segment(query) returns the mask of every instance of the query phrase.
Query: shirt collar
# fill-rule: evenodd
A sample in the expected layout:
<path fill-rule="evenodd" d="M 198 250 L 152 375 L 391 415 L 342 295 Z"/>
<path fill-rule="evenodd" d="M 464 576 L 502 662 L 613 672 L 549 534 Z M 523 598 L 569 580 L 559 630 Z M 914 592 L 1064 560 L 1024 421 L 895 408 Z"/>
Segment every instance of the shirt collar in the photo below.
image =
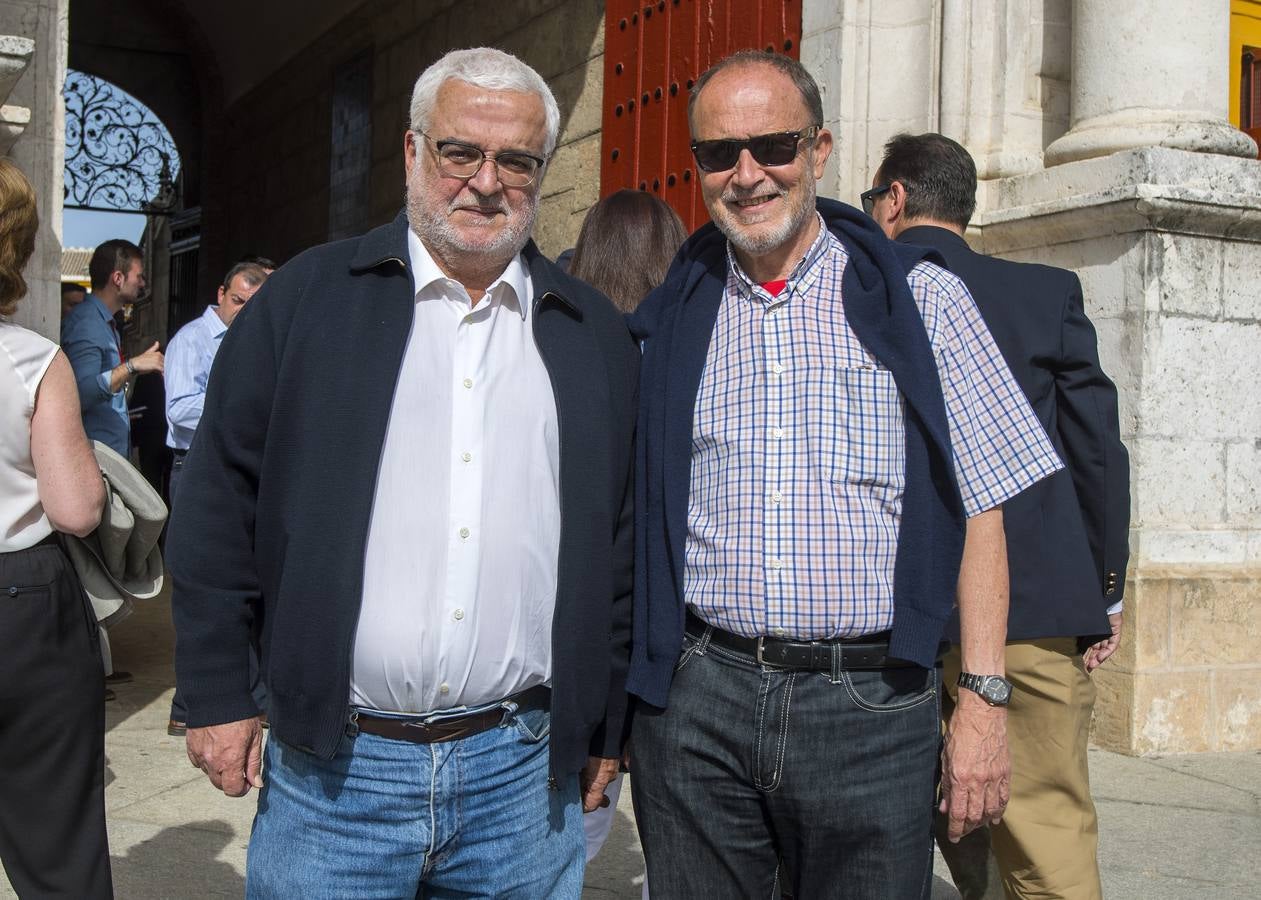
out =
<path fill-rule="evenodd" d="M 755 296 L 767 302 L 786 300 L 797 291 L 801 282 L 811 276 L 818 262 L 824 255 L 830 243 L 833 239 L 821 215 L 816 211 L 816 216 L 819 226 L 819 231 L 814 242 L 786 279 L 787 283 L 784 289 L 777 298 L 772 296 L 746 274 L 740 265 L 730 242 L 727 242 L 727 254 L 729 270 L 733 272 L 742 294 Z"/>
<path fill-rule="evenodd" d="M 214 339 L 226 332 L 228 326 L 223 323 L 217 312 L 217 306 L 208 306 L 204 312 L 202 317 L 206 322 L 210 329 L 210 337 Z"/>
<path fill-rule="evenodd" d="M 85 298 L 84 302 L 90 304 L 95 308 L 102 319 L 107 323 L 113 323 L 113 315 L 105 304 L 98 296 L 93 293 L 88 293 Z"/>
<path fill-rule="evenodd" d="M 497 279 L 489 285 L 487 292 L 493 302 L 506 300 L 503 296 L 495 297 L 501 285 L 511 290 L 519 313 L 523 320 L 527 317 L 531 301 L 528 290 L 527 273 L 522 257 L 519 252 L 512 259 Z M 407 232 L 409 254 L 413 276 L 414 289 L 417 294 L 434 282 L 458 284 L 441 270 L 423 243 L 410 227 Z"/>

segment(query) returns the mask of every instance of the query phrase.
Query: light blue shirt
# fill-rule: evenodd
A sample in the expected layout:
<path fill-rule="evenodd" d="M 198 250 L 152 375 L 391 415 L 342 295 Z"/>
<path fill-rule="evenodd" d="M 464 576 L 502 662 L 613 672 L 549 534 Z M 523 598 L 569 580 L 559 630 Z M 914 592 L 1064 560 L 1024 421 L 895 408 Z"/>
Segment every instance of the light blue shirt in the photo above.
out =
<path fill-rule="evenodd" d="M 207 384 L 213 363 L 227 328 L 218 315 L 217 306 L 209 306 L 200 317 L 183 326 L 170 341 L 165 356 L 166 417 L 168 425 L 167 445 L 177 450 L 188 450 L 203 412 Z"/>
<path fill-rule="evenodd" d="M 125 390 L 111 391 L 111 371 L 122 362 L 117 332 L 112 328 L 113 316 L 105 305 L 96 295 L 89 293 L 83 302 L 74 307 L 63 321 L 61 329 L 61 345 L 72 367 L 78 388 L 84 428 L 89 439 L 101 441 L 125 457 L 129 454 L 130 429 Z"/>

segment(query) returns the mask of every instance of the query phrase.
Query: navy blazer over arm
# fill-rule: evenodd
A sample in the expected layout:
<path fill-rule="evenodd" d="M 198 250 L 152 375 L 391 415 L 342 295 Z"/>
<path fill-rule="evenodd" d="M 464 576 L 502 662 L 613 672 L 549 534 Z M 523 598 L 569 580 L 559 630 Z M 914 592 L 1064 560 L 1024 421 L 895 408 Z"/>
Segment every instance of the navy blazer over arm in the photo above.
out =
<path fill-rule="evenodd" d="M 1081 285 L 1075 273 L 1054 267 L 1008 261 L 975 253 L 961 236 L 941 227 L 916 226 L 900 234 L 899 242 L 935 249 L 968 288 L 1005 359 L 1067 467 L 1010 500 L 1003 507 L 1011 586 L 1008 638 L 1014 640 L 1072 636 L 1086 638 L 1109 634 L 1106 609 L 1122 599 L 1127 562 L 1130 504 L 1128 454 L 1119 437 L 1117 390 L 1100 366 L 1095 329 L 1085 313 Z"/>

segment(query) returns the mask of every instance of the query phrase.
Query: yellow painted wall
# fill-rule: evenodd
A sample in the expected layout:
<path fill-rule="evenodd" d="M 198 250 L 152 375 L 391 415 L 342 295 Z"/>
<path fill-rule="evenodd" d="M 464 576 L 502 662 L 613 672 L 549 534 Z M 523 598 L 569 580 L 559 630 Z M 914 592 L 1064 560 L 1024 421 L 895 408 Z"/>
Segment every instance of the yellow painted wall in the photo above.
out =
<path fill-rule="evenodd" d="M 1229 100 L 1229 119 L 1237 128 L 1240 123 L 1240 95 L 1241 59 L 1244 46 L 1261 47 L 1261 0 L 1231 0 Z"/>

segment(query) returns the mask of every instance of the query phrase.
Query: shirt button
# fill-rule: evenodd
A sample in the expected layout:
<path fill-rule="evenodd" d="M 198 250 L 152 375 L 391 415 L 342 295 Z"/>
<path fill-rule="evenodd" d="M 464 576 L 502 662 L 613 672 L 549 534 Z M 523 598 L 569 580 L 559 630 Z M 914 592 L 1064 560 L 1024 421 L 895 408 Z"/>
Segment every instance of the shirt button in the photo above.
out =
<path fill-rule="evenodd" d="M 782 374 L 785 370 L 785 366 L 777 362 L 771 365 L 771 370 L 773 374 L 778 375 Z"/>
<path fill-rule="evenodd" d="M 771 498 L 772 502 L 777 503 L 781 503 L 784 499 L 783 495 L 780 491 L 776 490 L 771 493 Z"/>
<path fill-rule="evenodd" d="M 445 695 L 449 693 L 450 689 L 448 684 L 444 682 L 440 686 L 440 693 Z"/>
<path fill-rule="evenodd" d="M 468 378 L 464 378 L 462 382 L 463 386 L 467 389 L 471 389 L 473 387 L 473 383 L 472 379 Z"/>
<path fill-rule="evenodd" d="M 461 454 L 461 458 L 463 462 L 470 462 L 472 458 L 472 453 L 466 451 Z"/>
<path fill-rule="evenodd" d="M 459 537 L 463 539 L 467 539 L 470 535 L 470 531 L 467 527 L 463 527 L 458 530 Z"/>
<path fill-rule="evenodd" d="M 784 563 L 782 559 L 776 558 L 772 558 L 770 562 L 771 568 L 776 570 L 780 570 L 784 567 Z"/>
<path fill-rule="evenodd" d="M 779 439 L 784 436 L 784 428 L 776 426 L 771 429 L 771 434 L 773 438 Z"/>
<path fill-rule="evenodd" d="M 464 611 L 458 607 L 453 613 L 453 619 L 460 622 L 464 617 Z"/>
<path fill-rule="evenodd" d="M 782 627 L 775 627 L 773 633 L 778 637 L 782 637 L 785 633 L 785 629 Z"/>

